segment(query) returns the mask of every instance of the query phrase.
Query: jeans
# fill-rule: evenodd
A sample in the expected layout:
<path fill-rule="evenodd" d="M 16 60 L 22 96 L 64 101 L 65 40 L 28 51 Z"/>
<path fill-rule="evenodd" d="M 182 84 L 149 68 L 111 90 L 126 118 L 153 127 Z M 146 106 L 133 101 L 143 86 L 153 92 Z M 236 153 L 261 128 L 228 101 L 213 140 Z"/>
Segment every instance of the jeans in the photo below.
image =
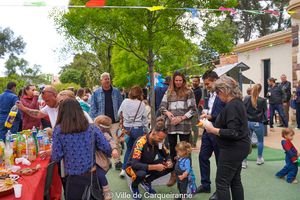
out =
<path fill-rule="evenodd" d="M 261 158 L 263 153 L 264 141 L 264 127 L 263 123 L 256 122 L 252 122 L 248 121 L 248 127 L 250 131 L 250 138 L 252 138 L 252 134 L 255 133 L 257 137 L 258 141 L 257 148 L 258 146 L 258 157 Z"/>
<path fill-rule="evenodd" d="M 297 175 L 298 169 L 297 163 L 292 163 L 289 156 L 286 156 L 285 159 L 286 164 L 280 171 L 276 173 L 276 176 L 280 178 L 286 176 L 287 176 L 286 179 L 287 182 L 290 183 L 295 179 Z"/>
<path fill-rule="evenodd" d="M 127 163 L 128 160 L 132 150 L 134 144 L 136 140 L 140 137 L 144 135 L 144 128 L 142 127 L 134 127 L 133 129 L 132 127 L 130 134 L 128 142 L 126 143 L 127 145 L 126 154 L 125 152 L 124 161 L 122 167 L 123 170 L 125 170 Z M 127 131 L 130 130 L 130 127 L 125 127 L 125 128 Z"/>
<path fill-rule="evenodd" d="M 300 128 L 300 103 L 296 103 L 296 114 L 297 128 Z"/>
<path fill-rule="evenodd" d="M 282 121 L 285 127 L 288 127 L 288 124 L 287 119 L 284 113 L 283 109 L 283 105 L 281 104 L 270 104 L 270 127 L 273 128 L 273 122 L 274 124 L 273 120 L 275 112 L 275 110 L 277 110 Z"/>

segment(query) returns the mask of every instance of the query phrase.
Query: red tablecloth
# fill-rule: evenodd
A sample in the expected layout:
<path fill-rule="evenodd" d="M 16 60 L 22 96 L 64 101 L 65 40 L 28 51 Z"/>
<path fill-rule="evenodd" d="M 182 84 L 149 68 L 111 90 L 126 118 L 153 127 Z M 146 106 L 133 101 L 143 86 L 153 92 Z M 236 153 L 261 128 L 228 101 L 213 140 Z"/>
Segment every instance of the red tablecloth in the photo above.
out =
<path fill-rule="evenodd" d="M 30 165 L 30 167 L 34 167 L 38 164 L 42 165 L 41 166 L 41 167 L 37 172 L 30 176 L 21 176 L 17 183 L 23 184 L 22 189 L 22 197 L 17 199 L 19 200 L 43 200 L 45 182 L 46 178 L 47 171 L 47 167 L 50 161 L 50 157 L 44 160 L 39 159 L 41 158 L 37 158 L 37 160 Z M 54 169 L 53 176 L 52 184 L 50 190 L 50 195 L 52 200 L 57 200 L 61 199 L 62 189 L 62 185 L 61 180 L 58 173 L 58 166 L 56 165 Z M 9 195 L 4 197 L 1 197 L 1 200 L 11 200 L 15 199 L 17 200 L 14 196 L 14 194 Z M 20 165 L 22 169 L 28 167 Z"/>

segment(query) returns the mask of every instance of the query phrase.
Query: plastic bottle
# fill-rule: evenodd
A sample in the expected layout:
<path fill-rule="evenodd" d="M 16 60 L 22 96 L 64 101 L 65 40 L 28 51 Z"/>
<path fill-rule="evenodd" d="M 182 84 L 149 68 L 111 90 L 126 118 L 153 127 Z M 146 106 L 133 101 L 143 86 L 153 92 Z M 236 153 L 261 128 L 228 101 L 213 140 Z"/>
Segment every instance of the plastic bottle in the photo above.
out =
<path fill-rule="evenodd" d="M 38 131 L 34 125 L 31 131 L 32 131 L 32 137 L 33 137 L 36 148 L 36 154 L 38 154 L 38 148 L 37 135 Z"/>
<path fill-rule="evenodd" d="M 37 156 L 36 151 L 36 147 L 35 142 L 33 136 L 29 136 L 27 140 L 28 146 L 28 160 L 30 161 L 34 161 L 36 158 L 36 154 Z"/>
<path fill-rule="evenodd" d="M 43 132 L 40 130 L 37 135 L 37 140 L 39 153 L 40 152 L 45 150 L 44 145 L 43 136 Z"/>
<path fill-rule="evenodd" d="M 51 146 L 49 138 L 46 132 L 44 132 L 43 137 L 44 148 L 45 150 L 46 151 L 51 149 Z"/>
<path fill-rule="evenodd" d="M 5 146 L 4 142 L 1 138 L 0 141 L 0 168 L 6 167 L 5 166 L 5 153 L 4 155 Z"/>
<path fill-rule="evenodd" d="M 18 109 L 16 105 L 14 105 L 11 109 L 7 118 L 4 125 L 5 125 L 5 127 L 10 129 L 12 126 L 15 119 L 17 115 Z"/>
<path fill-rule="evenodd" d="M 13 156 L 13 150 L 11 144 L 11 135 L 9 130 L 6 135 L 5 149 L 4 153 L 5 155 L 5 164 L 6 168 L 10 168 L 13 164 L 14 163 Z"/>
<path fill-rule="evenodd" d="M 16 134 L 12 134 L 11 137 L 11 144 L 13 151 L 13 161 L 16 157 L 17 159 L 17 153 L 18 143 L 17 139 L 18 135 Z"/>
<path fill-rule="evenodd" d="M 27 156 L 26 151 L 26 141 L 24 136 L 20 134 L 18 134 L 18 141 L 17 156 L 18 158 L 22 157 L 26 157 Z"/>

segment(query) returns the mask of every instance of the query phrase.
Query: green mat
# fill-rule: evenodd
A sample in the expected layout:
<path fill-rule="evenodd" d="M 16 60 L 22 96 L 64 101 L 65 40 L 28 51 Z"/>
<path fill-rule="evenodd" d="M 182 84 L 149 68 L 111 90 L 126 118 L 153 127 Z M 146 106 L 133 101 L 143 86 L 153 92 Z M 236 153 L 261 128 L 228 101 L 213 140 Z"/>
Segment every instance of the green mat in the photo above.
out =
<path fill-rule="evenodd" d="M 280 150 L 267 147 L 264 147 L 263 152 L 263 157 L 265 161 L 278 161 L 283 160 L 285 159 L 285 155 L 283 150 Z M 252 149 L 252 153 L 248 156 L 247 160 L 252 161 L 256 161 L 257 157 L 257 147 L 253 147 Z"/>

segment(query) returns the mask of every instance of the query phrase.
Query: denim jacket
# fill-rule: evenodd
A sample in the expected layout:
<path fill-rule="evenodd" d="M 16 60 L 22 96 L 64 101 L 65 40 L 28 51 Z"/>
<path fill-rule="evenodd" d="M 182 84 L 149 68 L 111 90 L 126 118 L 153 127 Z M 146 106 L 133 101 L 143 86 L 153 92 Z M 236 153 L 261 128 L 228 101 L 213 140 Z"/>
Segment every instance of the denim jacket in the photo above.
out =
<path fill-rule="evenodd" d="M 93 119 L 100 115 L 105 115 L 105 95 L 103 90 L 101 86 L 100 88 L 96 90 L 93 94 L 91 98 L 91 107 L 90 114 L 92 118 Z M 118 111 L 123 99 L 120 92 L 117 88 L 113 87 L 112 96 L 113 109 L 114 113 L 115 121 L 118 122 L 119 120 Z"/>

